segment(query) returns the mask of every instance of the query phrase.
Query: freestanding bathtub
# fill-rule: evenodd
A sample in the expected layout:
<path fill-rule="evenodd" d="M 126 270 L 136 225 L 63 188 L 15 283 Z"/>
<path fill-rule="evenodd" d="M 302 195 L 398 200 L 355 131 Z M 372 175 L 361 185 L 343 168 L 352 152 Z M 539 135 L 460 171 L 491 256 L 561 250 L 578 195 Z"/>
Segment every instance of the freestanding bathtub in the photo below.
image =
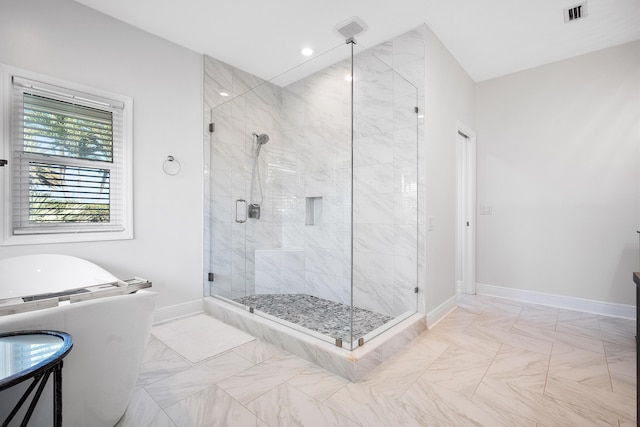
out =
<path fill-rule="evenodd" d="M 46 254 L 24 256 L 0 260 L 0 333 L 24 330 L 57 330 L 72 334 L 73 348 L 64 360 L 62 375 L 63 407 L 63 425 L 68 426 L 113 427 L 122 416 L 132 396 L 150 331 L 156 293 L 139 288 L 151 286 L 144 278 L 121 281 L 102 268 L 85 260 L 71 256 Z M 0 393 L 0 419 L 4 419 L 17 400 L 19 391 L 26 389 L 28 381 Z M 51 406 L 48 396 L 43 393 L 30 425 L 51 425 Z"/>

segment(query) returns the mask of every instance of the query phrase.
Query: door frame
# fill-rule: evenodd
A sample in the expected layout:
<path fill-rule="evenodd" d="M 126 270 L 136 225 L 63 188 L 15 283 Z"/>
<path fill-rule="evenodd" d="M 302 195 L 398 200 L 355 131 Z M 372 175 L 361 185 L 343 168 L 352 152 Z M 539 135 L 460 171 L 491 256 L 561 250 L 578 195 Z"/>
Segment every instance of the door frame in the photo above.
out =
<path fill-rule="evenodd" d="M 458 291 L 467 294 L 476 294 L 476 234 L 477 230 L 476 221 L 477 217 L 476 206 L 476 133 L 462 122 L 456 121 L 456 157 L 457 189 L 457 201 L 456 250 L 456 278 Z"/>

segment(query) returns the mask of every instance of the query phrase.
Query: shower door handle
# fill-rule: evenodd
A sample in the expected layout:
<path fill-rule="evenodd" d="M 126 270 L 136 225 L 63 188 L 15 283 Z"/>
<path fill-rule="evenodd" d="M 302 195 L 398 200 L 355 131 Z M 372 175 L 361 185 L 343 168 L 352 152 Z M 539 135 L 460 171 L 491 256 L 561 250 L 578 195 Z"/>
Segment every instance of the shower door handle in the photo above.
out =
<path fill-rule="evenodd" d="M 247 204 L 246 200 L 242 199 L 237 199 L 236 202 L 235 221 L 238 223 L 245 223 L 247 219 Z M 238 208 L 239 204 L 243 204 L 241 211 L 242 212 L 244 212 L 244 219 L 239 218 L 239 210 Z"/>

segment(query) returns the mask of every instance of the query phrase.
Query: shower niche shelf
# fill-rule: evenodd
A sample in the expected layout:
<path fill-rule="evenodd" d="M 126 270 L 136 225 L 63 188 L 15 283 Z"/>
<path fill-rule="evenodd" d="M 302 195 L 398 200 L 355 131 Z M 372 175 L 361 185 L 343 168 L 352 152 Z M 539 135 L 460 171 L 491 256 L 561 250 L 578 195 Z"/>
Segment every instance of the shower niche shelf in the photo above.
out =
<path fill-rule="evenodd" d="M 320 225 L 322 218 L 322 213 L 323 197 L 306 197 L 306 210 L 305 225 Z"/>

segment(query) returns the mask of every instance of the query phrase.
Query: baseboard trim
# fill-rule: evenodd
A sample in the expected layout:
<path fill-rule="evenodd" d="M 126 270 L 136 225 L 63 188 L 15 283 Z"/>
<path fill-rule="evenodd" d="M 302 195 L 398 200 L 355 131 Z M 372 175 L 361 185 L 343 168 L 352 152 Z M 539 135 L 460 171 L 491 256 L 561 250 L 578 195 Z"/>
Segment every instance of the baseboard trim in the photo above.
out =
<path fill-rule="evenodd" d="M 153 324 L 155 325 L 183 317 L 201 313 L 204 311 L 203 303 L 203 299 L 199 299 L 193 301 L 160 308 L 155 310 L 153 314 Z"/>
<path fill-rule="evenodd" d="M 636 319 L 636 307 L 631 305 L 612 303 L 594 300 L 530 291 L 516 289 L 486 284 L 477 283 L 476 288 L 476 293 L 478 294 L 497 297 L 530 303 L 572 310 L 628 319 Z"/>
<path fill-rule="evenodd" d="M 437 307 L 426 314 L 426 320 L 427 328 L 430 329 L 434 327 L 437 323 L 443 319 L 457 307 L 457 295 L 454 295 L 442 303 Z"/>

